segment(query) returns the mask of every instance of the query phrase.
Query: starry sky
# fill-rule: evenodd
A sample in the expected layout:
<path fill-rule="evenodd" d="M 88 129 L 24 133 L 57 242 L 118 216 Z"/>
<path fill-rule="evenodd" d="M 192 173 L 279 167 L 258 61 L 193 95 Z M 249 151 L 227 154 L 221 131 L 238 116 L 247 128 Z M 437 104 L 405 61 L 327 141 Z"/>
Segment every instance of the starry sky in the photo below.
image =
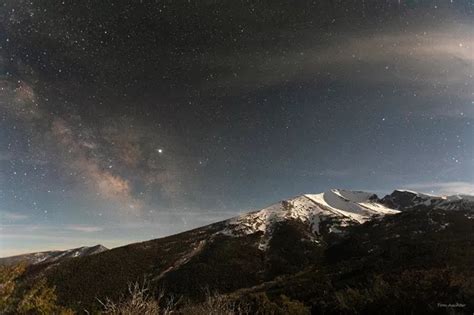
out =
<path fill-rule="evenodd" d="M 383 194 L 399 187 L 439 194 L 474 193 L 474 1 L 382 1 L 376 0 L 266 1 L 194 1 L 4 0 L 0 2 L 0 256 L 40 250 L 62 249 L 100 243 L 109 247 L 164 236 L 237 215 L 301 193 L 317 193 L 332 188 L 367 190 Z"/>

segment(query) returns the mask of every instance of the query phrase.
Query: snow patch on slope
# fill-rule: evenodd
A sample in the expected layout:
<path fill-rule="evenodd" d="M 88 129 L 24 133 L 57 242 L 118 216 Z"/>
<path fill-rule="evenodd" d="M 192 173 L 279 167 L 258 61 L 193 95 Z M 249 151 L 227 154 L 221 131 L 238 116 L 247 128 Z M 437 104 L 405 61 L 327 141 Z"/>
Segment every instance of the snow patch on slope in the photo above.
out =
<path fill-rule="evenodd" d="M 261 210 L 230 219 L 226 223 L 226 228 L 219 233 L 231 236 L 236 236 L 247 235 L 259 232 L 264 233 L 258 246 L 263 250 L 267 248 L 276 223 L 292 219 L 298 220 L 309 225 L 312 233 L 317 236 L 320 236 L 321 223 L 329 223 L 329 233 L 341 233 L 343 227 L 350 225 L 363 223 L 375 216 L 380 216 L 398 213 L 399 211 L 388 208 L 381 204 L 376 202 L 377 198 L 371 193 L 333 189 L 327 192 L 319 194 L 308 194 L 295 197 L 270 206 Z"/>
<path fill-rule="evenodd" d="M 394 214 L 399 212 L 399 211 L 388 208 L 383 205 L 372 200 L 374 199 L 374 195 L 369 193 L 334 189 L 324 193 L 313 195 L 304 195 L 306 196 L 315 202 L 324 206 L 344 217 L 347 217 L 360 223 L 363 223 L 373 216 L 377 215 Z"/>

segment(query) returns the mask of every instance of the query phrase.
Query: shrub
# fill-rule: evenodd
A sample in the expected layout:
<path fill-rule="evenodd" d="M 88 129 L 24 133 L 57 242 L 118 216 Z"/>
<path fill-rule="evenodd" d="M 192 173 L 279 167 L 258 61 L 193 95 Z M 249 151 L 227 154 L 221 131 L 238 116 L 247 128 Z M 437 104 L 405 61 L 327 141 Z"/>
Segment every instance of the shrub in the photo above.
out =
<path fill-rule="evenodd" d="M 230 298 L 224 295 L 220 295 L 216 292 L 212 293 L 208 290 L 206 290 L 206 297 L 204 302 L 196 304 L 188 304 L 178 310 L 180 314 L 207 315 L 242 315 L 251 314 L 249 305 L 246 303 L 237 301 Z"/>
<path fill-rule="evenodd" d="M 26 264 L 21 263 L 13 266 L 0 266 L 0 314 L 72 314 L 71 310 L 62 307 L 58 305 L 54 287 L 49 287 L 44 278 L 32 279 L 27 284 L 21 280 L 26 270 Z"/>
<path fill-rule="evenodd" d="M 169 299 L 165 306 L 162 306 L 162 302 L 164 294 L 160 293 L 158 296 L 154 296 L 149 289 L 149 283 L 145 281 L 141 284 L 137 282 L 128 285 L 128 296 L 124 297 L 117 302 L 114 302 L 107 298 L 105 302 L 98 301 L 103 305 L 104 309 L 102 313 L 107 314 L 120 315 L 131 314 L 154 315 L 162 315 L 171 314 L 175 306 L 172 299 Z"/>

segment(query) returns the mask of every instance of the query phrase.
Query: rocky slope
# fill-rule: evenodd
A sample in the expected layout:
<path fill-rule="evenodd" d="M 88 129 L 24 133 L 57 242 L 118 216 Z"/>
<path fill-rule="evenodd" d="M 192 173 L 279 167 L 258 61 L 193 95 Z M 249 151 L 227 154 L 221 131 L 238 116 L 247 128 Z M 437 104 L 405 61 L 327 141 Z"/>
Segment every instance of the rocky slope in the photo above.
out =
<path fill-rule="evenodd" d="M 312 314 L 472 314 L 474 309 L 474 266 L 472 258 L 474 254 L 474 215 L 471 207 L 454 211 L 446 210 L 426 209 L 407 211 L 352 227 L 345 237 L 327 246 L 324 252 L 324 257 L 320 262 L 308 266 L 295 273 L 285 275 L 252 287 L 244 288 L 230 294 L 239 299 L 253 300 L 263 295 L 273 302 L 283 295 L 292 300 L 305 302 Z"/>

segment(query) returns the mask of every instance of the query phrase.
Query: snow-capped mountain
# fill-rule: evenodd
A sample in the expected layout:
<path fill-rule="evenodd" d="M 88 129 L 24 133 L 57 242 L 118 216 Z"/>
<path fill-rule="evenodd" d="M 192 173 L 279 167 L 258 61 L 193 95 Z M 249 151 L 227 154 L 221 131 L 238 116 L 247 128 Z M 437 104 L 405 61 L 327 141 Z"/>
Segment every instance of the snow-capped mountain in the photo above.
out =
<path fill-rule="evenodd" d="M 375 194 L 367 192 L 338 189 L 332 189 L 323 193 L 315 194 L 304 194 L 272 205 L 261 210 L 242 215 L 226 221 L 227 226 L 221 233 L 232 236 L 250 235 L 259 232 L 263 234 L 258 246 L 259 249 L 266 249 L 270 240 L 276 224 L 291 220 L 299 221 L 309 226 L 313 236 L 313 241 L 318 242 L 318 238 L 332 234 L 344 233 L 345 228 L 363 223 L 375 218 L 380 218 L 386 215 L 396 214 L 402 211 L 421 209 L 457 210 L 474 209 L 474 197 L 466 195 L 438 196 L 425 194 L 406 190 L 395 190 L 381 199 Z"/>
<path fill-rule="evenodd" d="M 469 208 L 474 209 L 474 196 L 460 194 L 447 196 L 438 196 L 415 192 L 413 191 L 400 189 L 394 191 L 380 200 L 382 204 L 393 209 L 403 210 L 407 210 L 429 208 L 433 208 L 443 210 L 457 210 Z"/>
<path fill-rule="evenodd" d="M 263 233 L 264 238 L 259 245 L 260 250 L 265 248 L 277 223 L 289 220 L 297 220 L 310 226 L 311 232 L 316 236 L 320 236 L 324 232 L 320 229 L 325 228 L 325 233 L 340 233 L 344 227 L 357 224 L 363 223 L 375 217 L 380 217 L 389 214 L 395 214 L 400 211 L 391 209 L 383 205 L 376 195 L 367 192 L 333 189 L 326 192 L 318 194 L 305 194 L 277 203 L 258 211 L 247 214 L 228 220 L 226 229 L 222 233 L 235 236 L 259 232 Z"/>
<path fill-rule="evenodd" d="M 81 257 L 95 254 L 103 252 L 107 250 L 107 248 L 99 244 L 91 247 L 85 247 L 87 246 L 61 251 L 50 251 L 40 252 L 25 254 L 2 258 L 0 258 L 0 265 L 10 265 L 15 264 L 21 262 L 25 262 L 32 265 L 43 263 L 47 264 L 57 262 L 63 259 Z"/>

